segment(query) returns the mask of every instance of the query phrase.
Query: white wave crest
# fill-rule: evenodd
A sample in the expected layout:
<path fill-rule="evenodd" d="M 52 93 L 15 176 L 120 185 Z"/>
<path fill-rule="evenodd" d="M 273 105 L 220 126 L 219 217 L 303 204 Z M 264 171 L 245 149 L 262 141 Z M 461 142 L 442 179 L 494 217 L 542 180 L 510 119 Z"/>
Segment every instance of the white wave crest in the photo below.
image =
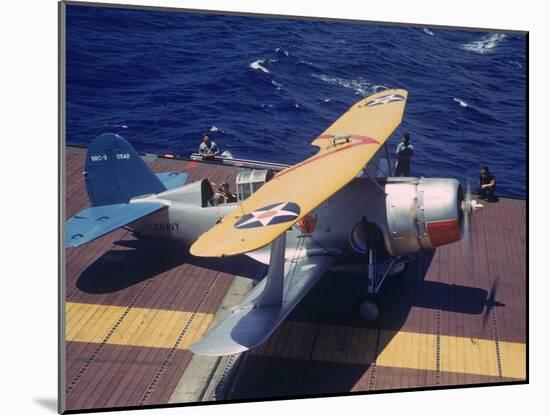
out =
<path fill-rule="evenodd" d="M 276 48 L 275 52 L 284 54 L 284 55 L 288 57 L 289 56 L 289 52 L 280 48 Z"/>
<path fill-rule="evenodd" d="M 519 62 L 515 61 L 509 61 L 510 65 L 514 66 L 517 69 L 523 69 L 523 65 Z"/>
<path fill-rule="evenodd" d="M 276 86 L 277 91 L 282 89 L 282 84 L 278 82 L 273 79 L 271 81 L 272 85 Z"/>
<path fill-rule="evenodd" d="M 260 64 L 263 64 L 265 61 L 265 59 L 259 59 L 249 64 L 249 67 L 255 70 L 260 70 L 264 72 L 265 73 L 269 73 L 271 72 Z"/>
<path fill-rule="evenodd" d="M 269 104 L 262 104 L 261 106 L 264 110 L 268 112 L 275 107 L 273 106 L 275 105 Z"/>
<path fill-rule="evenodd" d="M 374 93 L 385 90 L 389 88 L 385 85 L 380 85 L 372 83 L 368 81 L 361 77 L 357 79 L 353 79 L 349 80 L 344 78 L 332 77 L 322 74 L 321 75 L 315 74 L 310 75 L 323 81 L 333 85 L 338 85 L 355 91 L 355 94 L 365 97 Z"/>
<path fill-rule="evenodd" d="M 454 96 L 453 101 L 457 103 L 462 107 L 464 108 L 469 107 L 469 104 L 465 102 L 465 101 L 455 97 Z"/>
<path fill-rule="evenodd" d="M 223 134 L 223 130 L 222 130 L 214 125 L 210 128 L 211 133 L 212 132 L 216 132 L 221 131 Z"/>
<path fill-rule="evenodd" d="M 423 28 L 424 33 L 430 36 L 434 36 L 434 33 L 428 28 Z"/>
<path fill-rule="evenodd" d="M 495 34 L 486 35 L 482 39 L 475 41 L 462 45 L 461 48 L 468 51 L 480 54 L 488 53 L 494 50 L 495 48 L 506 36 L 505 34 L 493 33 Z"/>

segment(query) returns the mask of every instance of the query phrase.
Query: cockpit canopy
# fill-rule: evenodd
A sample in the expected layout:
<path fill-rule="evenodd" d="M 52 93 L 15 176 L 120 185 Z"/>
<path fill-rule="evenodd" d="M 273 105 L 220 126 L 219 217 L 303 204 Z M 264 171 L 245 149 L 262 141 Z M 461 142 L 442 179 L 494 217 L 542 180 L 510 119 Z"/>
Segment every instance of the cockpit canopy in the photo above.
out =
<path fill-rule="evenodd" d="M 273 178 L 274 174 L 271 169 L 266 169 L 262 170 L 244 170 L 238 173 L 236 180 L 237 190 L 237 198 L 240 203 L 245 200 L 258 190 L 261 186 Z"/>

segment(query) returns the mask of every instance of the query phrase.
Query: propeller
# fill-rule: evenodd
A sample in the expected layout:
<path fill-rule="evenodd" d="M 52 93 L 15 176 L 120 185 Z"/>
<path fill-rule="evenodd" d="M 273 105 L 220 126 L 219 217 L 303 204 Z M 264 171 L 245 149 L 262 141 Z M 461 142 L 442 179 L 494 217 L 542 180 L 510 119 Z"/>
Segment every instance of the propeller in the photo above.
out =
<path fill-rule="evenodd" d="M 470 234 L 471 233 L 470 224 L 470 218 L 472 214 L 482 208 L 483 208 L 483 205 L 472 198 L 471 186 L 469 176 L 466 177 L 466 191 L 461 206 L 463 218 L 462 223 L 462 234 L 461 245 L 463 256 L 463 262 L 468 272 L 472 273 L 471 265 L 473 261 L 473 252 Z"/>
<path fill-rule="evenodd" d="M 463 215 L 462 226 L 462 234 L 461 245 L 463 256 L 463 262 L 467 272 L 472 273 L 471 265 L 473 262 L 473 252 L 471 236 L 471 215 L 485 206 L 483 205 L 473 198 L 469 176 L 467 171 L 466 184 L 466 191 L 461 205 Z M 483 327 L 485 326 L 492 311 L 493 307 L 498 307 L 506 305 L 496 300 L 499 283 L 499 279 L 497 277 L 493 282 L 485 300 L 485 309 L 482 320 Z"/>

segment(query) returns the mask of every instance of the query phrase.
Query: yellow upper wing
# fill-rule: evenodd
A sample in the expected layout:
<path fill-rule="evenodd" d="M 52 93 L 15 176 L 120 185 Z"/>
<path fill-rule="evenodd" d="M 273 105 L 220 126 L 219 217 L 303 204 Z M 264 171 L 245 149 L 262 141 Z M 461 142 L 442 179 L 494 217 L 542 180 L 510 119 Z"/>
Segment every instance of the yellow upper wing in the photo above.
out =
<path fill-rule="evenodd" d="M 221 220 L 221 222 L 205 233 L 192 245 L 190 251 L 193 255 L 218 257 L 248 252 L 265 246 L 354 178 L 378 150 L 401 122 L 407 98 L 407 91 L 394 89 L 372 95 L 360 101 L 353 106 L 311 144 L 320 148 L 318 153 L 302 162 L 282 171 Z"/>

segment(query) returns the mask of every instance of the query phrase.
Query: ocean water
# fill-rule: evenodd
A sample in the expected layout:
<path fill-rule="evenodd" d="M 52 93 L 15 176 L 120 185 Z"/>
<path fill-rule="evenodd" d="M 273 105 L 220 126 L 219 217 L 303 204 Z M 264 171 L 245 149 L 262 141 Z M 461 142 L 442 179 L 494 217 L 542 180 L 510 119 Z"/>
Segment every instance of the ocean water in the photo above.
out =
<path fill-rule="evenodd" d="M 499 195 L 526 196 L 526 37 L 520 34 L 405 27 L 318 21 L 87 7 L 71 5 L 67 7 L 67 143 L 86 144 L 102 132 L 114 132 L 123 136 L 140 151 L 156 153 L 171 152 L 186 156 L 198 150 L 202 133 L 207 130 L 222 150 L 228 150 L 236 157 L 296 164 L 317 151 L 310 143 L 355 102 L 370 94 L 390 88 L 405 88 L 410 92 L 403 122 L 389 141 L 393 153 L 403 131 L 409 131 L 415 150 L 412 165 L 413 176 L 452 177 L 476 186 L 480 165 L 488 164 L 497 178 Z"/>

